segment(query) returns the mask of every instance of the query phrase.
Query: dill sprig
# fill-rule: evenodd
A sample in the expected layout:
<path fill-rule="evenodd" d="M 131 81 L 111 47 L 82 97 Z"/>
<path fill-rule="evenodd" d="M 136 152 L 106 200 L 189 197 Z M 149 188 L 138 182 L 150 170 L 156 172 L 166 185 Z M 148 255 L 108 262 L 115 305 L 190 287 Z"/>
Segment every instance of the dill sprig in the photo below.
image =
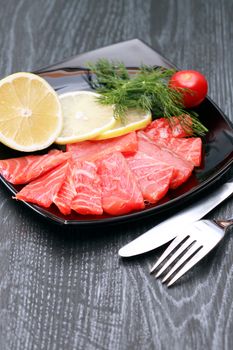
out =
<path fill-rule="evenodd" d="M 88 67 L 92 73 L 89 77 L 90 84 L 101 96 L 97 99 L 101 104 L 108 105 L 114 105 L 114 109 L 115 117 L 121 119 L 123 123 L 125 115 L 128 109 L 141 109 L 147 111 L 152 111 L 153 118 L 164 117 L 169 119 L 175 115 L 179 118 L 184 129 L 190 132 L 190 117 L 192 121 L 192 133 L 196 135 L 202 136 L 208 131 L 199 120 L 196 112 L 186 110 L 182 102 L 182 92 L 169 88 L 168 83 L 169 78 L 175 73 L 175 69 L 167 69 L 160 67 L 141 66 L 138 70 L 135 70 L 135 74 L 130 74 L 124 64 L 120 62 L 111 62 L 105 59 L 101 59 L 94 63 L 88 63 Z"/>

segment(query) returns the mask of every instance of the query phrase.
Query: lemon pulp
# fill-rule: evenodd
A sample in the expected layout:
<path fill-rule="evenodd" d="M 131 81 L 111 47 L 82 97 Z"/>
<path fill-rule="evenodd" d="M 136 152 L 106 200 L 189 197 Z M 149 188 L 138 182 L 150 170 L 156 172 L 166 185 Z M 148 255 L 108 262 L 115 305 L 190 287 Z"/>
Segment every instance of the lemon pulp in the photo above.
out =
<path fill-rule="evenodd" d="M 56 138 L 56 143 L 60 144 L 64 144 L 77 142 L 96 138 L 101 133 L 111 128 L 116 122 L 114 115 L 114 111 L 112 106 L 104 106 L 99 103 L 97 99 L 100 94 L 88 91 L 76 91 L 74 92 L 70 92 L 59 95 L 59 98 L 61 103 L 63 118 L 63 126 L 60 135 Z"/>

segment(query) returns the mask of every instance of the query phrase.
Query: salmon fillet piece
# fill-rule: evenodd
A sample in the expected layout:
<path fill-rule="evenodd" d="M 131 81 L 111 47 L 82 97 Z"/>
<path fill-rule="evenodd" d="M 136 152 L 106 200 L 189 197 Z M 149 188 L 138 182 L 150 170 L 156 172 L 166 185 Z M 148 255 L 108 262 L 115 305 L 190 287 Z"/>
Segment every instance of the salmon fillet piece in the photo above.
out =
<path fill-rule="evenodd" d="M 178 119 L 174 117 L 171 118 L 171 123 L 165 118 L 161 118 L 154 121 L 143 131 L 159 146 L 168 148 L 180 156 L 180 157 L 189 161 L 195 166 L 200 166 L 202 157 L 202 142 L 201 138 L 197 137 L 192 137 L 186 138 L 191 135 L 184 131 Z"/>
<path fill-rule="evenodd" d="M 103 212 L 102 203 L 102 199 L 100 179 L 97 173 L 97 166 L 93 162 L 85 161 L 76 161 L 74 167 L 74 182 L 76 194 L 72 200 L 71 204 L 71 208 L 78 213 L 84 215 L 89 215 L 87 214 L 96 215 L 101 215 Z"/>
<path fill-rule="evenodd" d="M 71 155 L 67 152 L 63 152 L 58 150 L 51 150 L 48 154 L 42 155 L 32 155 L 21 157 L 8 159 L 4 160 L 0 160 L 0 174 L 8 181 L 13 184 L 25 184 L 35 179 L 69 159 Z"/>
<path fill-rule="evenodd" d="M 15 195 L 15 199 L 22 200 L 28 202 L 34 203 L 46 208 L 50 206 L 53 202 L 55 197 L 62 185 L 65 179 L 68 166 L 68 162 L 66 161 L 35 180 L 28 184 L 20 191 Z"/>
<path fill-rule="evenodd" d="M 102 190 L 102 200 L 103 210 L 107 213 L 111 215 L 120 215 L 128 213 L 135 210 L 144 209 L 144 202 L 142 194 L 139 188 L 136 180 L 128 165 L 126 160 L 120 152 L 116 152 L 111 154 L 106 155 L 105 157 L 98 161 L 98 173 L 100 177 L 101 184 Z"/>
<path fill-rule="evenodd" d="M 68 166 L 66 174 L 66 176 L 62 185 L 58 192 L 54 197 L 53 201 L 56 206 L 57 206 L 61 213 L 65 215 L 69 215 L 71 212 L 71 204 L 73 199 L 76 195 L 77 193 L 75 188 L 74 177 L 74 165 L 72 160 L 68 160 Z"/>
<path fill-rule="evenodd" d="M 202 141 L 200 137 L 197 137 L 193 138 L 171 138 L 166 140 L 164 139 L 153 140 L 157 145 L 168 148 L 170 150 L 179 156 L 179 157 L 184 159 L 192 163 L 194 167 L 196 167 L 200 166 L 202 159 Z"/>
<path fill-rule="evenodd" d="M 137 133 L 138 139 L 138 149 L 142 152 L 155 159 L 155 161 L 162 162 L 170 166 L 173 166 L 173 175 L 170 184 L 170 188 L 174 189 L 178 187 L 182 184 L 191 176 L 194 166 L 189 162 L 181 158 L 177 155 L 168 149 L 162 148 L 157 145 L 142 131 Z"/>
<path fill-rule="evenodd" d="M 186 116 L 186 121 L 187 125 L 185 125 L 185 131 L 182 126 L 181 122 L 178 117 L 171 117 L 169 122 L 168 118 L 160 118 L 155 120 L 144 129 L 144 132 L 153 139 L 164 138 L 168 138 L 172 137 L 179 138 L 186 137 L 192 135 L 192 130 L 191 128 L 192 122 L 191 118 L 187 117 Z M 189 127 L 190 124 L 190 129 Z"/>
<path fill-rule="evenodd" d="M 135 155 L 129 156 L 126 158 L 128 163 L 131 170 L 135 176 L 143 196 L 144 200 L 150 203 L 155 203 L 165 196 L 170 186 L 171 180 L 173 176 L 173 166 L 158 160 L 138 150 Z"/>
<path fill-rule="evenodd" d="M 117 137 L 111 139 L 95 141 L 96 140 L 90 141 L 85 141 L 66 145 L 66 150 L 72 153 L 73 158 L 77 160 L 83 160 L 94 161 L 100 158 L 105 156 L 107 154 L 118 151 L 124 154 L 131 154 L 137 152 L 137 138 L 135 132 L 128 133 L 130 134 Z"/>

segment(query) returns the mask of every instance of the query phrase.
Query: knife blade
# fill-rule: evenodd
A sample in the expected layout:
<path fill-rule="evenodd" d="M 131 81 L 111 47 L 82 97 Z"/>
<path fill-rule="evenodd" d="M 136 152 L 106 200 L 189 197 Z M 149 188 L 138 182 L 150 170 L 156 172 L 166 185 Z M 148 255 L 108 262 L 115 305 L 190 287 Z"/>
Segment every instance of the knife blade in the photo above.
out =
<path fill-rule="evenodd" d="M 233 182 L 227 182 L 203 198 L 194 203 L 189 205 L 188 207 L 173 215 L 169 218 L 152 228 L 129 243 L 121 248 L 118 253 L 120 257 L 130 257 L 148 252 L 170 241 L 178 235 L 180 227 L 193 222 L 200 219 L 217 206 L 233 193 Z"/>

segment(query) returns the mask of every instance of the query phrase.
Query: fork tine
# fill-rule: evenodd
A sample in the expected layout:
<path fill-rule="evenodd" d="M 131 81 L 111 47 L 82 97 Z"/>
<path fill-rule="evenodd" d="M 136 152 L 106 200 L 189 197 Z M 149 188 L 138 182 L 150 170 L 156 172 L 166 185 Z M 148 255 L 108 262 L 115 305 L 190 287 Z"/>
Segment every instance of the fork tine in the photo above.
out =
<path fill-rule="evenodd" d="M 165 251 L 153 266 L 150 271 L 150 273 L 153 273 L 156 269 L 166 258 L 179 244 L 180 243 L 187 237 L 188 237 L 187 233 L 180 235 L 174 239 Z"/>
<path fill-rule="evenodd" d="M 193 257 L 171 280 L 167 285 L 168 286 L 170 286 L 175 282 L 190 269 L 198 262 L 203 258 L 205 257 L 205 256 L 208 252 L 209 251 L 202 248 Z"/>
<path fill-rule="evenodd" d="M 172 255 L 168 260 L 160 269 L 157 273 L 155 277 L 158 278 L 173 262 L 175 260 L 193 243 L 194 242 L 192 238 L 188 238 Z"/>
<path fill-rule="evenodd" d="M 185 264 L 181 270 L 176 273 L 176 274 L 166 286 L 170 286 L 179 278 L 186 272 L 202 258 L 206 253 L 205 249 L 203 249 L 202 245 L 201 245 L 196 242 L 177 262 L 163 279 L 162 281 L 163 283 L 167 281 L 172 274 L 174 274 L 178 268 L 184 264 Z M 194 254 L 195 254 L 188 262 L 186 261 Z"/>

